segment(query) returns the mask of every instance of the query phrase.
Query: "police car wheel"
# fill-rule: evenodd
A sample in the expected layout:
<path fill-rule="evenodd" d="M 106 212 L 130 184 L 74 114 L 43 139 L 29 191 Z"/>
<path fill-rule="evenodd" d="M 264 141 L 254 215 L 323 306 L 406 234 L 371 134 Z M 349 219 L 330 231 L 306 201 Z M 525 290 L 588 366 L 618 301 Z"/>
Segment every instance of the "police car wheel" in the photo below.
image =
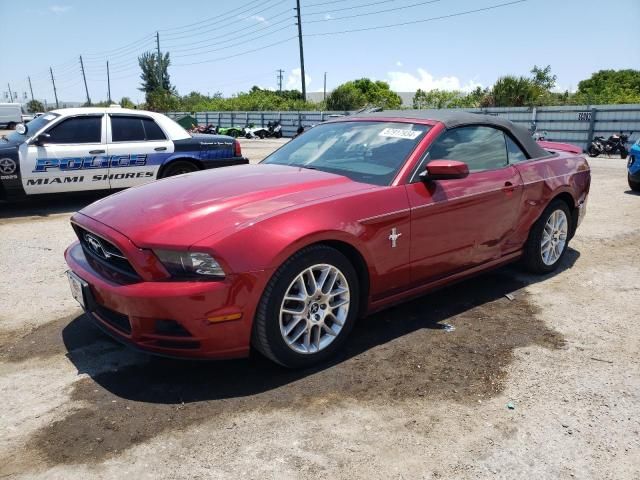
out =
<path fill-rule="evenodd" d="M 188 161 L 176 161 L 167 166 L 162 175 L 162 178 L 193 172 L 200 169 L 193 163 Z"/>

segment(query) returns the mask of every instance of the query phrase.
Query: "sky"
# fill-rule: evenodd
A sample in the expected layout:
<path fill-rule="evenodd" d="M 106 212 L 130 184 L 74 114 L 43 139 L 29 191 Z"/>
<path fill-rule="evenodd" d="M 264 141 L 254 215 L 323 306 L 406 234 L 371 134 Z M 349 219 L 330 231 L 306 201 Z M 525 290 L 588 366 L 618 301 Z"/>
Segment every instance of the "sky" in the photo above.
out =
<path fill-rule="evenodd" d="M 460 16 L 455 14 L 507 3 L 514 0 L 301 0 L 307 91 L 322 91 L 325 71 L 328 91 L 347 80 L 364 77 L 387 81 L 396 92 L 438 88 L 470 90 L 476 86 L 488 87 L 504 74 L 527 75 L 533 66 L 550 64 L 557 77 L 557 90 L 576 90 L 578 82 L 600 69 L 640 68 L 640 44 L 637 33 L 640 22 L 640 0 L 618 0 L 614 3 L 597 0 L 529 0 Z M 159 33 L 161 52 L 170 52 L 172 64 L 169 69 L 171 80 L 181 95 L 195 90 L 208 95 L 220 91 L 226 96 L 253 86 L 277 89 L 277 69 L 284 69 L 283 88 L 300 88 L 300 59 L 294 15 L 295 0 L 223 0 L 194 2 L 155 0 L 120 0 L 98 1 L 62 0 L 0 0 L 3 44 L 0 57 L 0 93 L 4 102 L 8 86 L 22 98 L 29 89 L 27 77 L 31 76 L 34 98 L 54 102 L 49 67 L 53 69 L 60 102 L 86 100 L 79 59 L 82 54 L 90 96 L 93 101 L 107 100 L 106 61 L 110 62 L 112 99 L 128 96 L 138 103 L 145 99 L 139 89 L 138 54 L 156 49 L 155 34 Z M 369 30 L 327 35 L 322 34 L 364 29 Z M 405 25 L 382 28 L 371 28 L 400 23 Z"/>

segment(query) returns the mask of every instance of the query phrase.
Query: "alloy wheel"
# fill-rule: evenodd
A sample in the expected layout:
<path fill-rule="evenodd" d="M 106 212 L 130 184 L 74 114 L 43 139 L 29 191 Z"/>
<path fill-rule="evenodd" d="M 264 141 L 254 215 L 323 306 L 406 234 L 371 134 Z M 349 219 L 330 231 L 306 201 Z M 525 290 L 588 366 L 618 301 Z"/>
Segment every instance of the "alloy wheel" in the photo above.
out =
<path fill-rule="evenodd" d="M 542 233 L 541 246 L 541 254 L 543 263 L 549 266 L 555 264 L 562 254 L 566 246 L 568 231 L 568 222 L 566 214 L 563 210 L 558 209 L 553 211 L 547 220 Z"/>
<path fill-rule="evenodd" d="M 279 316 L 280 332 L 287 346 L 297 353 L 304 354 L 311 354 L 319 352 L 329 346 L 339 335 L 347 319 L 350 301 L 350 288 L 345 276 L 339 269 L 332 265 L 326 264 L 317 264 L 306 269 L 296 276 L 287 289 L 280 308 Z"/>

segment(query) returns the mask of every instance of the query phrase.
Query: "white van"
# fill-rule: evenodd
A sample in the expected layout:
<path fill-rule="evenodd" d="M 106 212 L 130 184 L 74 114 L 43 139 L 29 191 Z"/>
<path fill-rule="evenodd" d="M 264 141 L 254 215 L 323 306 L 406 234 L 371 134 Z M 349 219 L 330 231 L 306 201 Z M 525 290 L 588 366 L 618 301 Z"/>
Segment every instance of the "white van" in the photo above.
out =
<path fill-rule="evenodd" d="M 13 130 L 17 124 L 22 123 L 22 109 L 20 103 L 0 103 L 0 126 L 8 129 Z"/>

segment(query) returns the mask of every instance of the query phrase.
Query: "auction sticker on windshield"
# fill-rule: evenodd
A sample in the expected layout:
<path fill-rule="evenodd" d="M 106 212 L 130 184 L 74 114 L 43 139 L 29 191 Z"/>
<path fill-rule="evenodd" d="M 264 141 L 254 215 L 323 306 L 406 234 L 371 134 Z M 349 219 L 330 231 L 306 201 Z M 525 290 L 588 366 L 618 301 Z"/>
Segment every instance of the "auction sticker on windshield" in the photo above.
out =
<path fill-rule="evenodd" d="M 387 137 L 392 138 L 398 138 L 414 140 L 423 132 L 419 131 L 407 129 L 388 128 L 384 128 L 379 134 L 379 136 Z"/>

